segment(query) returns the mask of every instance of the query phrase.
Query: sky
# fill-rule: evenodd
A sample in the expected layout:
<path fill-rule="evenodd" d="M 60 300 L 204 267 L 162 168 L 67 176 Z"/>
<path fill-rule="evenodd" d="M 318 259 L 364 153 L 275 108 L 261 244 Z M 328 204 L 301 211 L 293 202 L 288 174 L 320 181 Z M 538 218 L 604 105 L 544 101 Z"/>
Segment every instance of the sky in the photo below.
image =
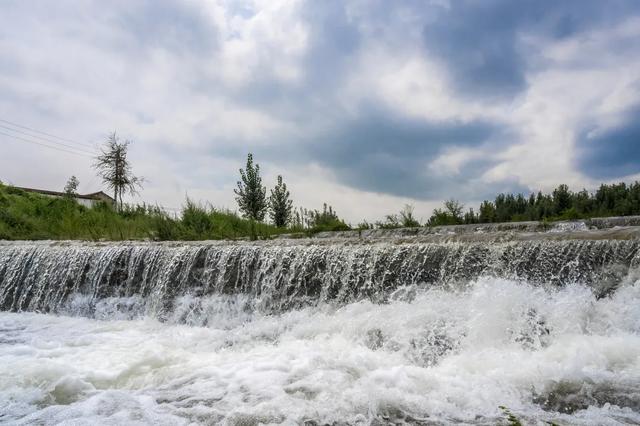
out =
<path fill-rule="evenodd" d="M 600 183 L 640 179 L 640 2 L 636 0 L 474 0 L 216 1 L 164 0 L 66 1 L 3 0 L 0 4 L 0 181 L 16 185 L 61 191 L 71 174 L 80 178 L 79 193 L 104 189 L 91 166 L 98 148 L 112 131 L 131 141 L 130 156 L 134 172 L 147 180 L 143 192 L 129 201 L 157 204 L 178 210 L 187 197 L 221 208 L 236 209 L 233 190 L 249 151 L 260 165 L 265 185 L 272 188 L 281 173 L 296 206 L 319 209 L 326 201 L 351 223 L 380 219 L 410 203 L 423 221 L 446 199 L 456 198 L 471 208 L 500 192 L 549 191 L 562 182 L 575 190 L 596 188 Z"/>

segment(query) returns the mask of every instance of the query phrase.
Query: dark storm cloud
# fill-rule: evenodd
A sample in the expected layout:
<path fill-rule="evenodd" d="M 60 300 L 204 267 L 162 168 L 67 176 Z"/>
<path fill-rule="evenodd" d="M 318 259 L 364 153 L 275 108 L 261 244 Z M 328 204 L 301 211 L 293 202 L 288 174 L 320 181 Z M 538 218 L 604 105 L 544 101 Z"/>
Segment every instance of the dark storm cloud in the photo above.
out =
<path fill-rule="evenodd" d="M 433 161 L 448 149 L 457 148 L 471 148 L 493 150 L 504 145 L 508 130 L 499 124 L 486 121 L 463 122 L 459 121 L 433 122 L 401 116 L 388 110 L 369 108 L 357 117 L 330 120 L 331 125 L 293 143 L 277 147 L 253 147 L 258 157 L 267 159 L 271 162 L 317 163 L 334 172 L 340 182 L 356 189 L 424 200 L 451 196 L 471 198 L 479 195 L 478 191 L 489 193 L 498 190 L 521 188 L 516 181 L 497 182 L 493 185 L 477 185 L 472 181 L 498 163 L 485 156 L 469 160 L 456 173 L 429 166 Z"/>
<path fill-rule="evenodd" d="M 610 179 L 640 173 L 640 106 L 636 106 L 625 113 L 625 117 L 620 125 L 601 131 L 588 130 L 581 133 L 578 139 L 577 160 L 579 169 L 588 176 L 600 179 Z"/>
<path fill-rule="evenodd" d="M 348 17 L 345 2 L 337 0 L 332 0 L 324 2 L 314 2 L 308 3 L 302 13 L 302 18 L 309 22 L 312 42 L 305 59 L 305 77 L 308 83 L 316 86 L 331 86 L 336 82 L 342 81 L 349 58 L 354 56 L 360 47 L 361 35 L 353 21 Z"/>
<path fill-rule="evenodd" d="M 341 111 L 336 99 L 354 59 L 363 48 L 363 40 L 397 40 L 412 29 L 419 28 L 422 35 L 423 55 L 440 59 L 446 66 L 452 86 L 466 98 L 488 99 L 511 97 L 527 89 L 527 73 L 534 67 L 544 66 L 539 60 L 540 52 L 535 52 L 523 39 L 524 35 L 548 41 L 555 41 L 619 22 L 640 5 L 630 1 L 569 0 L 565 2 L 492 0 L 488 1 L 454 1 L 445 6 L 407 1 L 395 3 L 372 2 L 358 13 L 352 13 L 345 2 L 311 2 L 304 5 L 300 15 L 309 28 L 308 47 L 302 62 L 302 79 L 293 83 L 275 79 L 268 73 L 258 73 L 252 81 L 235 92 L 234 96 L 249 107 L 268 108 L 271 113 L 306 129 L 306 137 L 283 135 L 281 147 L 258 148 L 274 162 L 284 162 L 285 152 L 296 152 L 295 158 L 319 163 L 334 172 L 341 183 L 358 189 L 426 199 L 441 197 L 454 191 L 458 193 L 515 189 L 526 190 L 514 179 L 496 183 L 494 187 L 478 189 L 473 182 L 499 162 L 489 156 L 471 161 L 456 175 L 440 175 L 427 167 L 447 148 L 519 143 L 519 138 L 513 133 L 504 138 L 509 129 L 489 120 L 466 122 L 434 122 L 423 119 L 410 119 L 389 111 L 374 100 L 365 108 L 361 106 L 355 114 Z M 326 123 L 321 131 L 311 125 L 319 120 Z M 405 13 L 395 14 L 402 7 Z"/>
<path fill-rule="evenodd" d="M 527 35 L 552 40 L 571 36 L 583 31 L 606 26 L 625 17 L 630 12 L 640 10 L 640 3 L 632 0 L 609 1 L 591 0 L 570 0 L 564 1 L 542 0 L 490 0 L 484 1 L 463 0 L 450 2 L 446 7 L 436 7 L 437 15 L 424 28 L 425 49 L 445 63 L 451 76 L 451 83 L 460 93 L 468 96 L 501 97 L 516 95 L 527 87 L 526 72 L 539 53 L 532 50 L 520 37 Z"/>
<path fill-rule="evenodd" d="M 466 164 L 462 171 L 451 176 L 428 168 L 429 164 L 446 149 L 458 147 L 478 147 L 482 145 L 497 144 L 503 130 L 496 124 L 485 121 L 475 121 L 466 123 L 454 121 L 444 122 L 431 122 L 399 116 L 388 111 L 373 110 L 347 122 L 319 137 L 317 141 L 309 145 L 312 156 L 335 172 L 346 184 L 364 190 L 423 199 L 438 197 L 455 192 L 458 196 L 462 193 L 460 185 L 479 175 L 496 163 L 488 159 L 476 160 Z"/>
<path fill-rule="evenodd" d="M 335 100 L 352 63 L 367 38 L 393 38 L 415 26 L 422 28 L 425 55 L 434 55 L 446 64 L 453 86 L 467 97 L 485 98 L 512 96 L 526 89 L 526 75 L 536 54 L 520 38 L 523 33 L 545 39 L 558 40 L 620 20 L 635 6 L 629 1 L 615 1 L 607 4 L 597 1 L 572 1 L 564 2 L 495 0 L 451 2 L 447 8 L 418 2 L 401 2 L 402 7 L 413 13 L 397 14 L 386 3 L 371 3 L 364 13 L 349 13 L 345 2 L 310 2 L 301 9 L 301 17 L 309 26 L 309 45 L 302 63 L 302 79 L 293 83 L 277 80 L 267 73 L 261 74 L 233 95 L 250 107 L 268 108 L 273 114 L 307 129 L 306 137 L 283 135 L 281 147 L 255 148 L 276 163 L 283 162 L 293 152 L 299 161 L 317 162 L 332 171 L 342 183 L 358 189 L 423 199 L 437 198 L 453 193 L 474 196 L 477 191 L 491 192 L 495 190 L 526 189 L 513 178 L 480 188 L 473 183 L 499 161 L 487 157 L 470 161 L 456 175 L 439 174 L 427 167 L 446 148 L 506 144 L 504 136 L 509 130 L 498 123 L 486 120 L 463 123 L 454 121 L 442 122 L 406 118 L 384 109 L 373 100 L 367 108 L 360 107 L 355 115 L 342 112 Z M 325 129 L 320 131 L 311 124 L 324 119 Z M 241 149 L 230 149 L 229 155 L 240 155 Z M 520 142 L 512 133 L 509 143 Z"/>

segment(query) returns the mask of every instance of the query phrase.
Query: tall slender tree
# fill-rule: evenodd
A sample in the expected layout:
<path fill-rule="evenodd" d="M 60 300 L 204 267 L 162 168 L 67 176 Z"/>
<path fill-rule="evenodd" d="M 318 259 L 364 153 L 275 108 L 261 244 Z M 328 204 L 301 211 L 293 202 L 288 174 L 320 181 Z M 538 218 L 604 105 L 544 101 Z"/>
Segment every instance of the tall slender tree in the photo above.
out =
<path fill-rule="evenodd" d="M 239 169 L 241 180 L 237 182 L 237 187 L 234 191 L 240 211 L 249 219 L 257 221 L 261 221 L 264 219 L 267 209 L 266 187 L 262 186 L 260 171 L 260 166 L 253 163 L 253 157 L 250 152 L 247 157 L 246 170 Z"/>
<path fill-rule="evenodd" d="M 145 178 L 134 176 L 131 165 L 127 157 L 128 149 L 131 142 L 130 140 L 121 141 L 114 132 L 109 136 L 100 153 L 95 159 L 94 167 L 103 181 L 114 193 L 114 197 L 117 208 L 121 210 L 123 205 L 123 195 L 128 192 L 133 195 L 138 193 L 141 188 Z"/>
<path fill-rule="evenodd" d="M 281 228 L 287 226 L 291 220 L 293 204 L 292 200 L 290 198 L 290 194 L 285 183 L 283 181 L 280 175 L 277 178 L 277 184 L 274 189 L 271 190 L 271 194 L 269 200 L 269 214 L 274 225 Z"/>
<path fill-rule="evenodd" d="M 70 177 L 65 185 L 64 190 L 66 196 L 68 197 L 72 197 L 76 195 L 77 195 L 77 189 L 79 185 L 79 181 L 75 175 L 74 175 Z"/>

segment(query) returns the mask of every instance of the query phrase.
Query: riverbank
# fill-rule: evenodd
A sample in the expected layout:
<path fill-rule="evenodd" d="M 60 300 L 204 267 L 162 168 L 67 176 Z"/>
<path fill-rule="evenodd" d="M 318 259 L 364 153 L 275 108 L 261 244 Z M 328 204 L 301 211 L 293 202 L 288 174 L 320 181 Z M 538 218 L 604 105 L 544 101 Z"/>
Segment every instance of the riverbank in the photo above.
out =
<path fill-rule="evenodd" d="M 197 204 L 187 200 L 180 214 L 170 214 L 155 206 L 146 205 L 126 206 L 119 212 L 104 202 L 89 208 L 81 205 L 69 198 L 55 198 L 27 192 L 14 187 L 0 185 L 0 239 L 9 240 L 88 240 L 92 241 L 105 240 L 117 241 L 130 240 L 192 240 L 253 238 L 269 238 L 284 232 L 291 232 L 265 223 L 256 223 L 240 217 L 234 212 Z"/>
<path fill-rule="evenodd" d="M 89 208 L 76 203 L 73 199 L 63 197 L 53 198 L 0 184 L 0 240 L 149 241 L 255 240 L 317 238 L 376 238 L 399 237 L 406 238 L 445 235 L 468 240 L 479 239 L 483 233 L 500 233 L 527 232 L 532 233 L 547 232 L 579 231 L 640 225 L 640 216 L 600 217 L 570 220 L 519 221 L 496 223 L 478 223 L 451 225 L 404 227 L 383 224 L 375 228 L 369 224 L 364 224 L 352 229 L 342 221 L 337 219 L 307 227 L 279 228 L 267 223 L 249 221 L 234 212 L 195 203 L 187 199 L 180 213 L 169 213 L 156 206 L 142 205 L 125 207 L 119 212 L 104 202 Z"/>

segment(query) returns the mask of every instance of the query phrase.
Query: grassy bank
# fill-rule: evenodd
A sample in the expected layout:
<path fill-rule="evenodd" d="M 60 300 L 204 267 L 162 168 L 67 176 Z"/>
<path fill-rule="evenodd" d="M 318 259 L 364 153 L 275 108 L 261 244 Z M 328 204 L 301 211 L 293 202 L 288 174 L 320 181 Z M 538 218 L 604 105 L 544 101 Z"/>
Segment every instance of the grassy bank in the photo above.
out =
<path fill-rule="evenodd" d="M 100 204 L 92 208 L 83 207 L 71 199 L 47 197 L 0 184 L 0 239 L 21 240 L 53 239 L 114 240 L 138 240 L 142 239 L 163 240 L 186 240 L 231 239 L 250 237 L 267 238 L 292 230 L 279 228 L 263 223 L 252 223 L 231 212 L 209 208 L 187 201 L 180 217 L 174 217 L 153 206 L 126 207 L 122 212 L 116 211 L 107 204 Z"/>
<path fill-rule="evenodd" d="M 0 239 L 15 240 L 62 239 L 96 240 L 204 240 L 249 238 L 254 239 L 266 239 L 285 233 L 294 233 L 301 236 L 309 236 L 321 231 L 339 231 L 353 229 L 326 203 L 321 210 L 294 209 L 289 228 L 278 228 L 269 224 L 249 221 L 233 212 L 205 206 L 186 200 L 180 215 L 171 215 L 154 206 L 127 206 L 121 211 L 117 211 L 109 205 L 101 204 L 88 208 L 80 205 L 70 198 L 54 198 L 0 184 Z M 532 194 L 527 197 L 523 194 L 499 194 L 494 201 L 484 201 L 477 214 L 472 208 L 464 214 L 463 205 L 454 200 L 446 201 L 444 209 L 437 209 L 428 221 L 422 225 L 413 215 L 413 207 L 405 206 L 398 214 L 386 216 L 386 220 L 373 223 L 362 222 L 355 229 L 388 228 L 529 221 L 551 222 L 558 220 L 585 219 L 596 217 L 640 215 L 640 181 L 629 185 L 622 183 L 601 186 L 595 193 L 570 191 L 566 185 L 561 185 L 551 194 Z"/>

